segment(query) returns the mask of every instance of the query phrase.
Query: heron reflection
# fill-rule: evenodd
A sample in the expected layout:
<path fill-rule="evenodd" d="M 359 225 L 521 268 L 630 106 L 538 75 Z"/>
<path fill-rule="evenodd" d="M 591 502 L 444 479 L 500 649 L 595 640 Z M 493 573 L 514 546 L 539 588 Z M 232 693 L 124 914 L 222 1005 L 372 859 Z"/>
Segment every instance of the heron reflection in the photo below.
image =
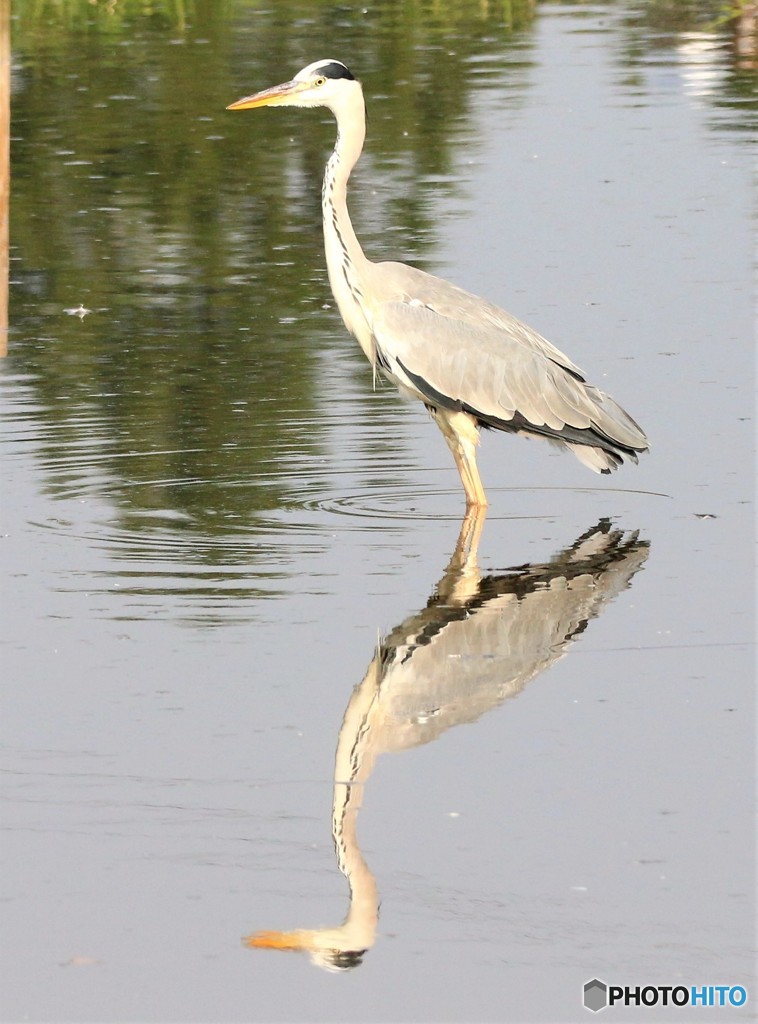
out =
<path fill-rule="evenodd" d="M 375 941 L 380 901 L 375 879 L 360 850 L 355 829 L 366 786 L 378 754 L 403 750 L 436 740 L 450 727 L 472 722 L 522 691 L 526 684 L 565 655 L 571 643 L 608 602 L 624 590 L 646 560 L 649 546 L 634 533 L 623 533 L 604 519 L 547 562 L 521 565 L 497 575 L 482 576 L 477 565 L 477 551 L 484 515 L 477 512 L 466 517 L 453 555 L 425 608 L 405 619 L 380 642 L 363 679 L 353 690 L 339 733 L 335 763 L 332 827 L 338 866 L 349 882 L 350 900 L 347 916 L 339 926 L 309 930 L 255 932 L 243 941 L 250 947 L 305 951 L 318 966 L 335 971 L 355 968 Z"/>

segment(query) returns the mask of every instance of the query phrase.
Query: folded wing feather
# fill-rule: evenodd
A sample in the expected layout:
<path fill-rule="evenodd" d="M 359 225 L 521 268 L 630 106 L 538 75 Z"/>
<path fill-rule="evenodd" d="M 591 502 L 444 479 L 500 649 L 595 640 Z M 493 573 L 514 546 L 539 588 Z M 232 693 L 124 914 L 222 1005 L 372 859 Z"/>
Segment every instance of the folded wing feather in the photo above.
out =
<path fill-rule="evenodd" d="M 430 404 L 467 411 L 488 425 L 528 433 L 530 424 L 538 433 L 578 445 L 621 446 L 629 457 L 649 446 L 640 426 L 609 396 L 586 382 L 581 370 L 563 353 L 536 332 L 500 308 L 449 283 L 400 263 L 374 263 L 376 298 L 370 322 L 379 363 L 400 387 Z"/>
<path fill-rule="evenodd" d="M 528 348 L 500 328 L 475 326 L 447 317 L 417 303 L 387 302 L 379 308 L 372 324 L 380 361 L 397 382 L 427 401 L 436 394 L 446 397 L 449 402 L 488 419 L 503 421 L 504 427 L 517 413 L 531 424 L 559 432 L 566 426 L 584 430 L 594 425 L 602 430 L 606 419 L 600 400 L 601 394 L 545 356 Z M 632 443 L 640 439 L 636 433 L 627 440 Z M 421 381 L 429 385 L 429 390 L 424 390 Z"/>

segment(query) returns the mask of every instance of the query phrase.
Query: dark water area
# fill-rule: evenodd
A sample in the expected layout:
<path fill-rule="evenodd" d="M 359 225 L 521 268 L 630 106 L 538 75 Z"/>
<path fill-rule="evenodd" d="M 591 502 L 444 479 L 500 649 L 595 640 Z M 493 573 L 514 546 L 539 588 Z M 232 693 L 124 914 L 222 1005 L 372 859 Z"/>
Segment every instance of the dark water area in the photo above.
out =
<path fill-rule="evenodd" d="M 614 985 L 744 985 L 746 1006 L 698 1008 L 697 1020 L 749 1020 L 755 998 L 754 389 L 751 207 L 756 118 L 755 27 L 712 3 L 286 2 L 68 3 L 15 4 L 11 17 L 12 77 L 9 355 L 0 361 L 3 768 L 1 1020 L 12 1021 L 573 1021 L 589 1019 L 581 989 L 593 977 Z M 402 260 L 456 282 L 514 312 L 559 346 L 644 425 L 653 446 L 639 464 L 602 479 L 544 444 L 492 433 L 482 438 L 480 465 L 491 504 L 485 519 L 464 518 L 463 494 L 449 452 L 427 414 L 378 381 L 341 322 L 325 276 L 319 184 L 335 131 L 326 111 L 225 111 L 228 104 L 328 55 L 346 61 L 364 84 L 369 136 L 349 194 L 356 230 L 370 258 Z M 630 1020 L 689 1019 L 689 1008 L 608 1010 Z"/>

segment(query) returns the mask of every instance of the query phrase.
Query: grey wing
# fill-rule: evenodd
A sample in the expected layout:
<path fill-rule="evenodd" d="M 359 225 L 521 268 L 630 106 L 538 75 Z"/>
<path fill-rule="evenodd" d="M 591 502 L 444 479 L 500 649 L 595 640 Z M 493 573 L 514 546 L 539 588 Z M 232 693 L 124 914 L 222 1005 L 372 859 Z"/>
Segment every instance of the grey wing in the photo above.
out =
<path fill-rule="evenodd" d="M 464 307 L 458 316 L 446 315 L 415 298 L 410 301 L 387 301 L 376 308 L 372 324 L 379 365 L 401 386 L 430 405 L 470 413 L 481 424 L 507 430 L 539 434 L 575 444 L 601 444 L 605 441 L 627 450 L 630 456 L 648 446 L 641 429 L 613 400 L 583 380 L 578 369 L 555 348 L 515 320 L 517 329 L 497 321 L 491 310 L 509 316 L 486 304 L 482 322 L 472 323 Z M 530 343 L 523 338 L 527 331 Z"/>
<path fill-rule="evenodd" d="M 473 327 L 495 328 L 498 333 L 505 333 L 526 350 L 538 353 L 583 380 L 583 371 L 563 353 L 537 332 L 505 310 L 449 282 L 407 265 L 394 262 L 386 262 L 375 265 L 375 271 L 382 285 L 385 301 L 401 301 L 424 306 L 448 319 L 468 324 Z"/>

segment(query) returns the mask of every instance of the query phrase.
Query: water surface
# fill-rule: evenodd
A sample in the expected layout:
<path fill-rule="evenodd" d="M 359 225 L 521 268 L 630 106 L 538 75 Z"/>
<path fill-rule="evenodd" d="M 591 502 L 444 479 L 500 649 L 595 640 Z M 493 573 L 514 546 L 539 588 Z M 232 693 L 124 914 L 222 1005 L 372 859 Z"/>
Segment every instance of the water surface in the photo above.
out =
<path fill-rule="evenodd" d="M 15 14 L 10 354 L 2 366 L 4 626 L 3 1020 L 583 1020 L 582 984 L 750 984 L 754 891 L 753 789 L 752 386 L 749 193 L 752 135 L 751 70 L 736 54 L 732 28 L 704 9 L 670 21 L 653 5 L 510 5 L 381 3 L 360 8 L 301 2 L 264 8 L 248 3 L 121 8 L 113 18 L 80 7 Z M 330 53 L 348 61 L 365 83 L 370 135 L 351 195 L 357 229 L 370 256 L 403 259 L 443 275 L 513 310 L 564 349 L 645 426 L 654 447 L 639 466 L 602 480 L 548 447 L 492 434 L 482 440 L 481 470 L 492 504 L 481 530 L 475 566 L 458 552 L 463 495 L 447 449 L 426 414 L 380 386 L 340 323 L 328 289 L 320 238 L 319 176 L 334 135 L 328 116 L 300 110 L 226 114 L 226 104 Z M 360 865 L 361 892 L 382 905 L 362 955 L 342 958 L 339 976 L 316 969 L 307 956 L 245 947 L 249 933 L 339 927 Z M 364 699 L 377 717 L 395 693 L 393 726 L 363 710 L 358 779 L 345 779 L 340 754 Z M 450 688 L 422 689 L 423 661 L 439 652 L 454 671 Z M 596 560 L 609 535 L 627 555 Z M 701 1019 L 747 1019 L 747 1011 L 711 1011 Z M 551 621 L 539 601 L 566 595 Z M 553 622 L 547 639 L 525 626 Z"/>

